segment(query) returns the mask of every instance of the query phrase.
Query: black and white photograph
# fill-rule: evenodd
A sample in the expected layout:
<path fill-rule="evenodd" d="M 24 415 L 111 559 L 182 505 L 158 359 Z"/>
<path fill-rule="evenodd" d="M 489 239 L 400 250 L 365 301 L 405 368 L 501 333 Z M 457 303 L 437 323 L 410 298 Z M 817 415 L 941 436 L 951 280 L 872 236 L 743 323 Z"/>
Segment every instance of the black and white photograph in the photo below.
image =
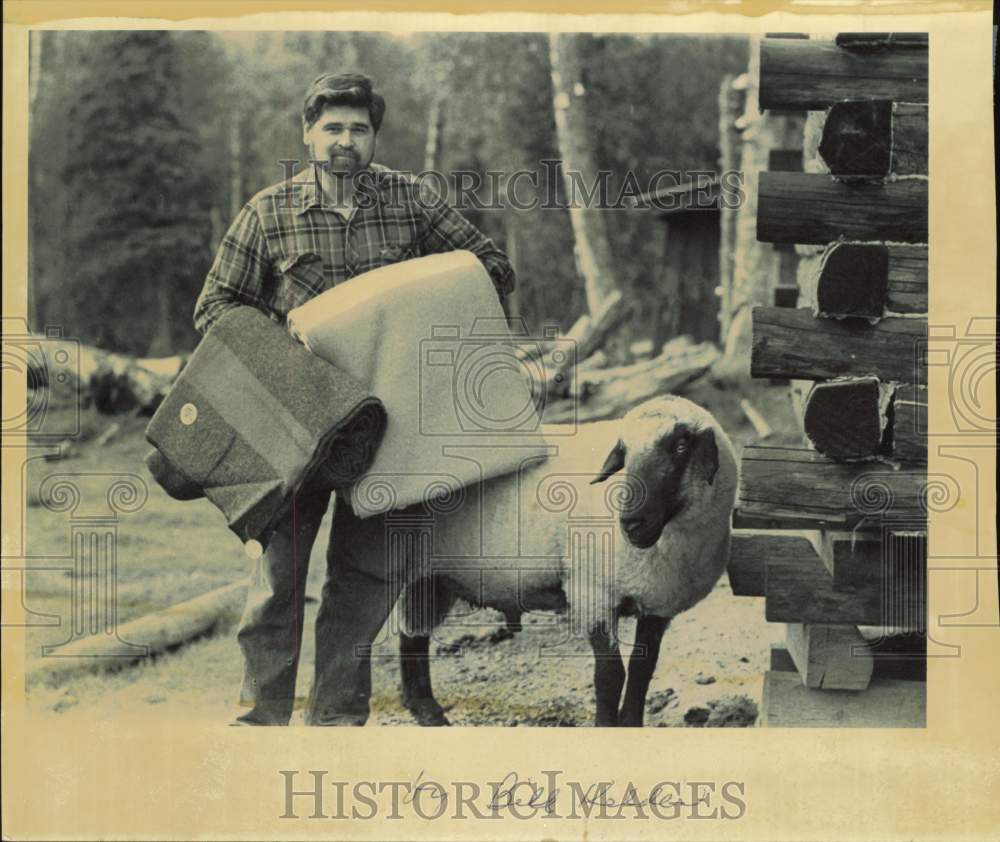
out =
<path fill-rule="evenodd" d="M 36 436 L 65 436 L 28 465 L 26 608 L 61 621 L 31 630 L 31 700 L 61 716 L 136 705 L 155 717 L 174 707 L 247 725 L 753 726 L 924 725 L 924 377 L 913 365 L 927 310 L 927 39 L 919 34 L 742 37 L 458 33 L 391 36 L 377 33 L 37 32 L 31 45 L 32 149 L 46 164 L 31 171 L 29 322 L 63 325 L 74 371 L 63 385 L 40 371 Z M 117 528 L 74 529 L 75 518 L 106 496 Z"/>
<path fill-rule="evenodd" d="M 525 29 L 35 27 L 28 31 L 25 310 L 3 312 L 3 372 L 27 384 L 23 407 L 4 397 L 3 456 L 17 459 L 17 535 L 3 531 L 4 639 L 24 657 L 17 690 L 34 729 L 208 728 L 237 743 L 251 739 L 229 726 L 306 729 L 336 757 L 349 732 L 316 732 L 323 725 L 394 732 L 428 746 L 457 729 L 490 729 L 498 743 L 526 728 L 641 729 L 650 752 L 670 754 L 669 730 L 812 730 L 930 733 L 929 672 L 970 648 L 938 627 L 1000 628 L 992 479 L 969 460 L 988 456 L 995 436 L 996 316 L 984 297 L 978 316 L 936 318 L 948 281 L 931 270 L 941 239 L 931 235 L 931 143 L 940 87 L 932 85 L 933 28 L 807 26 L 798 31 L 658 31 Z M 534 811 L 533 816 L 603 812 L 715 819 L 713 833 L 732 834 L 754 802 L 743 780 L 719 767 L 710 786 L 666 770 L 653 788 L 566 779 L 539 758 L 532 778 L 504 768 L 496 787 L 442 779 L 429 799 L 417 773 L 404 812 Z M 389 798 L 325 780 L 318 767 L 285 759 L 266 784 L 273 819 L 388 817 Z M 975 533 L 930 524 L 961 511 L 976 516 Z M 943 575 L 962 597 L 931 598 Z M 950 407 L 943 424 L 931 391 Z"/>

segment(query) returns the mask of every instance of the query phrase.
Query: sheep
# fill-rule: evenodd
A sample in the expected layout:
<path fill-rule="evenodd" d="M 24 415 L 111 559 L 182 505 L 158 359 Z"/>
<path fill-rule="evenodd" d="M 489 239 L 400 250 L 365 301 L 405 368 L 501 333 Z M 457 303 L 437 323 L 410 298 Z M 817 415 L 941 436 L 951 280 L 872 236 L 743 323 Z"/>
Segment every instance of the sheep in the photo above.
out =
<path fill-rule="evenodd" d="M 504 611 L 509 629 L 517 631 L 522 611 L 565 610 L 587 636 L 595 656 L 596 726 L 642 726 L 646 696 L 663 634 L 673 617 L 698 603 L 711 592 L 728 562 L 732 512 L 737 494 L 738 468 L 732 443 L 711 413 L 684 398 L 665 395 L 634 408 L 622 420 L 581 425 L 570 439 L 559 438 L 558 455 L 513 474 L 485 482 L 478 497 L 434 519 L 434 556 L 474 556 L 476 542 L 462 539 L 481 528 L 480 544 L 509 550 L 516 545 L 518 558 L 487 552 L 482 564 L 444 566 L 434 561 L 426 576 L 410 583 L 402 592 L 400 653 L 403 703 L 421 725 L 449 725 L 431 690 L 428 637 L 457 599 Z M 613 577 L 599 576 L 599 566 L 572 560 L 567 514 L 575 518 L 588 515 L 605 518 L 613 538 Z M 636 645 L 629 659 L 627 681 L 615 634 L 619 616 L 637 615 Z M 525 563 L 530 558 L 559 559 L 549 566 Z M 599 485 L 618 473 L 612 489 Z M 568 513 L 566 499 L 575 497 L 576 507 Z M 607 454 L 595 477 L 593 468 Z"/>

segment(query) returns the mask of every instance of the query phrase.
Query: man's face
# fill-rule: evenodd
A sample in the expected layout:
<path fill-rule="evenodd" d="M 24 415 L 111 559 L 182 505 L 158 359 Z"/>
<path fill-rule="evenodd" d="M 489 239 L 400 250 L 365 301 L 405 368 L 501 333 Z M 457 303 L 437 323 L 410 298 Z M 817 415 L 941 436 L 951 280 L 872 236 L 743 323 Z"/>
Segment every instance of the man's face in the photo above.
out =
<path fill-rule="evenodd" d="M 312 160 L 322 162 L 329 174 L 337 176 L 350 176 L 368 166 L 373 159 L 375 148 L 375 134 L 367 108 L 334 105 L 326 107 L 311 127 L 303 126 L 303 141 L 309 149 Z"/>

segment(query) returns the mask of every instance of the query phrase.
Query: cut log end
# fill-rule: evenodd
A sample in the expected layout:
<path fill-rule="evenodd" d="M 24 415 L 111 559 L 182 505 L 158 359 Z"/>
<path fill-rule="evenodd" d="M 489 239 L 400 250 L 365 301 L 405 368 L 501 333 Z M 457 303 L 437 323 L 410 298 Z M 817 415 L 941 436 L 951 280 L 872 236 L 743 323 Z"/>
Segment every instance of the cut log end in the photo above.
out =
<path fill-rule="evenodd" d="M 808 397 L 804 414 L 804 429 L 809 439 L 820 453 L 838 461 L 862 459 L 874 456 L 880 448 L 883 437 L 882 417 L 879 399 L 879 381 L 873 377 L 851 381 L 816 384 Z"/>
<path fill-rule="evenodd" d="M 888 248 L 880 245 L 837 244 L 828 251 L 822 263 L 817 288 L 817 308 L 821 314 L 866 317 L 879 317 L 883 316 L 888 290 L 889 260 Z"/>
<path fill-rule="evenodd" d="M 890 171 L 892 145 L 892 101 L 851 101 L 834 104 L 829 110 L 818 149 L 819 154 L 834 175 L 862 177 L 885 177 Z"/>

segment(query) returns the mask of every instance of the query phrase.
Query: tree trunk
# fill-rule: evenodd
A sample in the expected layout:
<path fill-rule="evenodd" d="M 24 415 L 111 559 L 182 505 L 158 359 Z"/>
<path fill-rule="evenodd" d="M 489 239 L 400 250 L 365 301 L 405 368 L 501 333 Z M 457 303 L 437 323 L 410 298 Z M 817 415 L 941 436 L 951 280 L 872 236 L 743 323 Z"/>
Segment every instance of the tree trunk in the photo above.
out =
<path fill-rule="evenodd" d="M 29 199 L 28 278 L 27 291 L 29 324 L 38 330 L 44 318 L 39 311 L 38 247 L 40 236 L 40 229 L 37 204 L 43 168 L 37 166 L 29 169 Z M 45 33 L 37 30 L 29 32 L 29 143 L 34 140 L 32 130 L 35 124 L 34 117 L 37 105 L 42 69 L 42 51 Z"/>
<path fill-rule="evenodd" d="M 505 245 L 505 250 L 515 274 L 516 284 L 514 289 L 507 299 L 508 318 L 523 316 L 521 300 L 524 280 L 519 274 L 520 264 L 517 224 L 514 210 L 506 209 L 504 213 Z"/>
<path fill-rule="evenodd" d="M 741 77 L 744 83 L 736 86 L 734 76 L 726 74 L 720 87 L 719 101 L 720 167 L 722 173 L 739 171 L 742 138 L 734 123 L 742 114 L 746 76 Z M 737 209 L 729 207 L 724 202 L 720 212 L 720 283 L 721 292 L 720 311 L 720 337 L 725 338 L 728 334 L 732 315 L 733 283 L 735 260 Z"/>
<path fill-rule="evenodd" d="M 445 111 L 443 107 L 443 94 L 436 94 L 432 100 L 428 120 L 428 130 L 425 148 L 424 167 L 425 172 L 437 172 L 440 163 L 442 140 L 445 118 Z"/>
<path fill-rule="evenodd" d="M 231 115 L 229 146 L 230 158 L 230 220 L 234 219 L 240 211 L 243 205 L 243 175 L 242 160 L 243 156 L 242 139 L 242 114 L 239 103 L 235 102 Z"/>
<path fill-rule="evenodd" d="M 156 285 L 155 296 L 158 316 L 155 331 L 146 352 L 149 357 L 166 357 L 171 355 L 173 351 L 173 340 L 171 327 L 173 322 L 172 313 L 171 291 L 169 282 L 161 282 Z"/>
<path fill-rule="evenodd" d="M 743 128 L 739 169 L 744 173 L 743 200 L 736 212 L 733 249 L 732 278 L 728 298 L 721 319 L 727 330 L 721 338 L 725 348 L 726 367 L 744 376 L 752 342 L 750 316 L 753 306 L 772 304 L 775 280 L 780 277 L 780 254 L 773 246 L 757 241 L 758 191 L 761 173 L 768 170 L 771 149 L 796 149 L 802 147 L 804 116 L 770 114 L 759 109 L 760 37 L 755 35 L 751 41 L 744 114 L 740 121 Z"/>
<path fill-rule="evenodd" d="M 576 35 L 549 33 L 549 48 L 557 137 L 574 236 L 577 267 L 583 279 L 588 311 L 593 315 L 600 310 L 605 298 L 619 287 L 610 247 L 606 223 L 600 209 L 586 206 L 574 192 L 574 181 L 588 192 L 598 183 L 598 170 L 590 147 L 584 97 L 586 92 L 582 79 Z"/>

